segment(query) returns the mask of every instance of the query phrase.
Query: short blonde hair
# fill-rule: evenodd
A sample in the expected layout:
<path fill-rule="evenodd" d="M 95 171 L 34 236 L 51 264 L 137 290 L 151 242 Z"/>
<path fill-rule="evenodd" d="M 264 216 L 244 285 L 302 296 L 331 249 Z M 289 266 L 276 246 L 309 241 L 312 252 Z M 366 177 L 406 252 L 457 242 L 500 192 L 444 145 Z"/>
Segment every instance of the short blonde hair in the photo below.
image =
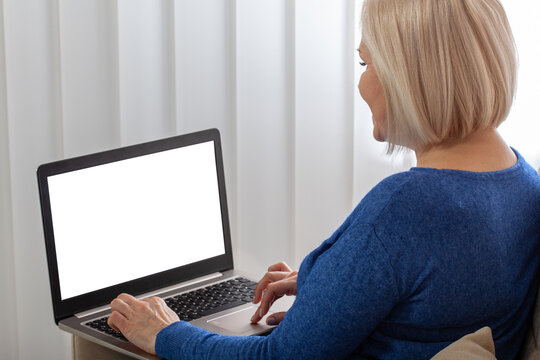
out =
<path fill-rule="evenodd" d="M 385 95 L 387 118 L 387 139 L 391 153 L 397 144 L 413 148 L 465 137 L 476 130 L 498 127 L 507 116 L 512 105 L 516 87 L 517 56 L 513 36 L 504 9 L 498 0 L 365 0 L 362 15 L 362 40 L 369 51 Z"/>

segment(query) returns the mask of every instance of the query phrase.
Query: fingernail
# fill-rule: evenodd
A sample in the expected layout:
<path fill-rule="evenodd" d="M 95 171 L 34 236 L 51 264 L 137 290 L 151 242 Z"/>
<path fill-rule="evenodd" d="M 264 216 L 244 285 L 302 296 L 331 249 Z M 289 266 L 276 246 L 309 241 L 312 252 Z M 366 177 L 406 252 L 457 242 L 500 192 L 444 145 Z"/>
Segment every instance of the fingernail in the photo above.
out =
<path fill-rule="evenodd" d="M 268 318 L 267 319 L 267 325 L 276 325 L 277 323 L 276 319 L 274 317 L 270 317 Z"/>

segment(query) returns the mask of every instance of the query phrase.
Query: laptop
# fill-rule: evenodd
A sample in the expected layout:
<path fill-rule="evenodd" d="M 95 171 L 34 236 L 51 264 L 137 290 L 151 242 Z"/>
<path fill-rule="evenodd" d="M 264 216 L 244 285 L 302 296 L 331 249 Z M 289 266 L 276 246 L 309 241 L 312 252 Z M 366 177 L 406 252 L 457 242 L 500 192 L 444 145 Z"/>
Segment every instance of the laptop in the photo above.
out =
<path fill-rule="evenodd" d="M 105 324 L 110 311 L 109 304 L 119 293 L 128 293 L 140 298 L 159 296 L 184 320 L 196 326 L 225 335 L 243 336 L 265 334 L 272 330 L 263 319 L 256 326 L 249 322 L 257 307 L 251 303 L 256 282 L 248 275 L 233 268 L 233 262 L 220 136 L 217 128 L 44 164 L 38 168 L 37 173 L 54 318 L 60 329 L 139 359 L 158 359 L 134 346 Z M 275 303 L 272 312 L 286 311 L 294 300 L 288 299 Z"/>

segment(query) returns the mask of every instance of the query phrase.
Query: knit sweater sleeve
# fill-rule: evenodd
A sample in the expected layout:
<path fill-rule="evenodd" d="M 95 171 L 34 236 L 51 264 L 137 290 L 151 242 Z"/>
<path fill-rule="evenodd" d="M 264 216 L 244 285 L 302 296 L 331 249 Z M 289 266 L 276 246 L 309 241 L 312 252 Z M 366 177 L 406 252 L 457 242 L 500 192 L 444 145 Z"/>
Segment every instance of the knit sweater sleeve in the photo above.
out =
<path fill-rule="evenodd" d="M 157 336 L 156 349 L 158 356 L 168 359 L 290 359 L 308 358 L 313 359 L 343 358 L 352 353 L 386 316 L 397 302 L 399 297 L 396 285 L 395 275 L 388 256 L 381 242 L 377 237 L 370 224 L 352 224 L 333 241 L 326 242 L 306 258 L 300 272 L 302 279 L 294 305 L 290 308 L 281 324 L 269 335 L 265 337 L 254 336 L 244 337 L 223 336 L 203 330 L 185 322 L 177 322 L 163 329 Z"/>

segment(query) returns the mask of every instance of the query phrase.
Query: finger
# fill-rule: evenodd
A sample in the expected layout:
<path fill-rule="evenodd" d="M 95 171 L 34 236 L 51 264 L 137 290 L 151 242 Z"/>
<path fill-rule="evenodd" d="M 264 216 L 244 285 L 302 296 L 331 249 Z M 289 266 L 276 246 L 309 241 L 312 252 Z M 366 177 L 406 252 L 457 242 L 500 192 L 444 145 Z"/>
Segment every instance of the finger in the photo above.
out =
<path fill-rule="evenodd" d="M 107 321 L 109 326 L 115 331 L 118 332 L 122 332 L 113 324 L 109 324 L 109 320 Z"/>
<path fill-rule="evenodd" d="M 263 308 L 262 307 L 264 302 L 267 297 L 268 299 L 269 294 L 268 290 L 266 290 L 263 292 L 263 296 L 261 300 L 261 304 L 257 307 L 256 311 L 252 317 L 251 320 L 252 323 L 257 323 L 263 318 L 266 313 L 267 312 L 263 312 Z"/>
<path fill-rule="evenodd" d="M 288 273 L 276 271 L 272 271 L 274 272 L 267 272 L 263 277 L 258 283 L 257 287 L 255 289 L 254 294 L 253 303 L 258 303 L 261 297 L 263 291 L 267 288 L 270 283 L 276 282 L 284 278 L 285 278 Z"/>
<path fill-rule="evenodd" d="M 107 321 L 108 325 L 116 331 L 118 331 L 124 333 L 125 328 L 127 321 L 127 320 L 122 314 L 117 311 L 113 311 L 109 317 Z"/>
<path fill-rule="evenodd" d="M 163 299 L 159 297 L 155 296 L 152 297 L 141 299 L 141 301 L 159 306 L 166 305 Z"/>
<path fill-rule="evenodd" d="M 289 296 L 298 294 L 297 293 L 297 286 L 296 288 L 297 281 L 297 277 L 296 275 L 289 278 L 286 278 L 280 281 L 281 282 L 276 282 L 274 286 L 276 287 L 275 290 L 277 294 L 281 297 L 281 296 L 285 295 Z"/>
<path fill-rule="evenodd" d="M 278 299 L 285 295 L 296 295 L 296 277 L 289 278 L 291 279 L 286 279 L 273 283 L 269 285 L 261 300 L 259 308 L 260 318 L 261 318 L 267 313 L 274 302 Z"/>
<path fill-rule="evenodd" d="M 131 307 L 128 304 L 118 297 L 111 302 L 111 311 L 116 311 L 122 314 L 126 318 L 130 317 L 133 311 Z"/>
<path fill-rule="evenodd" d="M 118 296 L 117 299 L 119 299 L 123 301 L 130 307 L 132 311 L 131 314 L 136 313 L 142 313 L 146 312 L 151 311 L 151 307 L 149 302 L 142 299 L 140 300 L 136 298 L 131 295 L 123 293 Z M 130 315 L 129 313 L 126 315 Z"/>
<path fill-rule="evenodd" d="M 119 299 L 123 301 L 127 304 L 131 306 L 141 301 L 137 299 L 131 295 L 125 293 L 121 293 L 123 294 L 118 295 L 117 299 Z"/>
<path fill-rule="evenodd" d="M 284 262 L 278 262 L 278 263 L 271 265 L 268 269 L 268 271 L 273 271 L 290 272 L 291 270 L 291 268 Z"/>
<path fill-rule="evenodd" d="M 296 271 L 292 271 L 287 274 L 285 278 L 288 278 L 297 277 L 298 271 L 294 270 Z"/>
<path fill-rule="evenodd" d="M 252 316 L 250 321 L 251 321 L 252 324 L 255 324 L 259 322 L 260 318 L 258 314 L 259 314 L 259 308 L 258 306 L 255 312 Z"/>
<path fill-rule="evenodd" d="M 279 298 L 284 294 L 277 293 L 281 290 L 280 282 L 276 282 L 269 285 L 266 292 L 263 295 L 259 306 L 259 310 L 260 318 L 264 317 L 269 310 L 272 304 Z"/>
<path fill-rule="evenodd" d="M 283 319 L 286 313 L 287 312 L 277 312 L 279 313 L 275 313 L 267 317 L 266 321 L 267 325 L 272 325 L 270 326 L 277 325 L 283 320 Z"/>
<path fill-rule="evenodd" d="M 277 282 L 270 285 L 268 289 L 264 292 L 262 297 L 261 302 L 256 312 L 251 319 L 252 323 L 256 323 L 265 316 L 268 312 L 271 306 L 277 299 L 281 297 L 281 295 L 276 294 L 275 290 Z M 278 289 L 281 287 L 277 287 Z"/>
<path fill-rule="evenodd" d="M 251 323 L 254 324 L 258 323 L 258 322 L 267 314 L 263 312 L 262 307 L 262 302 L 261 305 L 257 307 L 257 308 L 251 319 Z"/>

